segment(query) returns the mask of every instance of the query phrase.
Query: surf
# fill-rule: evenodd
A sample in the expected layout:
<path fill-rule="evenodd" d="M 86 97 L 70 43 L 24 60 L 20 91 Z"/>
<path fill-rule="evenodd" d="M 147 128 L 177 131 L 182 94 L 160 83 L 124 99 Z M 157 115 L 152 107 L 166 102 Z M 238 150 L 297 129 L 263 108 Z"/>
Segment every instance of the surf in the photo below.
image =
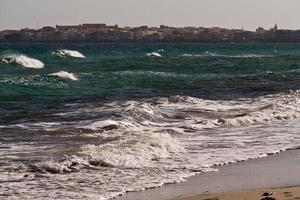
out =
<path fill-rule="evenodd" d="M 149 57 L 162 57 L 162 55 L 161 54 L 156 52 L 151 52 L 153 53 L 147 53 L 146 55 Z"/>
<path fill-rule="evenodd" d="M 12 64 L 19 65 L 23 67 L 30 68 L 40 69 L 44 67 L 44 63 L 41 61 L 37 59 L 29 57 L 25 55 L 21 54 L 22 55 L 14 54 L 10 54 L 12 55 L 7 55 L 2 57 L 1 60 L 2 63 L 7 64 Z"/>
<path fill-rule="evenodd" d="M 85 56 L 81 53 L 79 51 L 71 50 L 62 49 L 60 50 L 59 50 L 52 52 L 52 56 L 53 55 L 60 57 L 68 57 L 81 58 L 85 58 Z"/>
<path fill-rule="evenodd" d="M 76 81 L 79 79 L 72 73 L 71 73 L 64 71 L 59 71 L 59 72 L 47 74 L 50 76 L 53 76 L 57 77 L 71 80 Z"/>

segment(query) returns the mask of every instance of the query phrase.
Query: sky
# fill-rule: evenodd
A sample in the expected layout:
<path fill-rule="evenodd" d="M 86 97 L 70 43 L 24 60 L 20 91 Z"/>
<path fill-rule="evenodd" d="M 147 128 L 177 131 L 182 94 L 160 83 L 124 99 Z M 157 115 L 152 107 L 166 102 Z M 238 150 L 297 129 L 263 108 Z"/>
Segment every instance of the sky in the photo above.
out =
<path fill-rule="evenodd" d="M 121 26 L 137 26 L 144 25 L 153 26 L 166 25 L 183 27 L 184 26 L 222 27 L 229 28 L 239 28 L 243 27 L 248 30 L 255 30 L 259 25 L 268 28 L 273 27 L 276 22 L 280 28 L 300 29 L 300 0 L 0 0 L 0 30 L 11 29 L 18 29 L 27 27 L 32 28 L 39 28 L 43 26 L 68 25 L 87 23 L 106 23 L 112 25 L 117 24 Z"/>

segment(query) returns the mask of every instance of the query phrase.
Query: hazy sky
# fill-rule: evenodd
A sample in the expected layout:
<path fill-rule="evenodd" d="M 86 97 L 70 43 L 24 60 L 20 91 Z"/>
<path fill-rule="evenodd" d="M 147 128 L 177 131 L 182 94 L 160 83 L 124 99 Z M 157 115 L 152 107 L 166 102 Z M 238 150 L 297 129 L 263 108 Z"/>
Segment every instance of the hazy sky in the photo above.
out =
<path fill-rule="evenodd" d="M 47 25 L 53 26 L 57 24 L 65 25 L 69 24 L 92 23 L 97 23 L 118 24 L 122 26 L 131 25 L 129 26 L 144 25 L 157 26 L 161 24 L 176 26 L 201 26 L 208 27 L 217 26 L 231 28 L 237 28 L 254 29 L 258 26 L 271 27 L 277 22 L 280 28 L 287 28 L 300 29 L 300 0 L 0 0 L 0 30 L 30 27 L 35 28 Z"/>

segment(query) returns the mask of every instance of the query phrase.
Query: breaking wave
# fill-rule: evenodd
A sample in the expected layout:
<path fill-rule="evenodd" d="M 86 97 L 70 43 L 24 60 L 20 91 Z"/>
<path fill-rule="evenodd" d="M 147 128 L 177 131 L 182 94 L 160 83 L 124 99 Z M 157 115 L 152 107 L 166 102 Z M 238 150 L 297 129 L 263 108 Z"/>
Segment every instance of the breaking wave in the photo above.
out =
<path fill-rule="evenodd" d="M 85 145 L 81 147 L 80 156 L 67 156 L 59 160 L 49 160 L 33 164 L 29 166 L 31 171 L 46 173 L 66 173 L 79 171 L 84 168 L 103 167 L 114 167 L 130 169 L 149 167 L 154 167 L 155 163 L 160 159 L 164 159 L 169 157 L 173 154 L 181 153 L 184 149 L 182 144 L 176 139 L 167 134 L 155 133 L 144 134 L 138 133 L 130 133 L 117 139 L 119 140 L 113 140 L 111 143 L 99 145 Z M 113 139 L 114 138 L 107 135 L 107 138 Z"/>
<path fill-rule="evenodd" d="M 1 58 L 1 62 L 5 64 L 13 64 L 20 65 L 27 68 L 33 68 L 40 69 L 44 67 L 44 63 L 39 60 L 32 58 L 29 57 L 24 55 L 13 54 L 11 55 L 4 56 Z"/>
<path fill-rule="evenodd" d="M 72 137 L 69 132 L 63 136 L 63 130 L 74 130 L 74 137 L 78 139 L 78 132 L 82 139 L 87 138 L 90 143 L 81 143 L 75 153 L 56 159 L 50 159 L 34 163 L 28 166 L 29 171 L 50 174 L 63 174 L 67 177 L 71 177 L 81 181 L 84 177 L 88 176 L 90 181 L 97 179 L 107 183 L 96 189 L 105 200 L 129 191 L 138 191 L 146 188 L 157 187 L 167 183 L 183 182 L 185 177 L 198 173 L 215 170 L 213 166 L 254 158 L 262 157 L 299 144 L 294 138 L 298 136 L 284 132 L 285 128 L 280 121 L 289 121 L 300 116 L 300 91 L 291 91 L 291 92 L 268 95 L 250 99 L 241 99 L 228 101 L 208 100 L 187 96 L 176 96 L 165 98 L 160 97 L 133 101 L 119 101 L 103 103 L 100 105 L 90 104 L 74 104 L 66 105 L 66 109 L 70 107 L 70 112 L 56 113 L 56 115 L 67 119 L 71 116 L 81 120 L 73 122 L 64 122 L 36 124 L 31 125 L 39 130 L 43 127 L 55 132 L 66 138 Z M 253 124 L 263 124 L 261 131 L 253 132 Z M 278 122 L 278 126 L 272 125 L 275 129 L 263 127 L 271 121 Z M 85 119 L 87 113 L 95 119 Z M 22 124 L 24 128 L 30 128 L 30 124 Z M 132 179 L 139 176 L 144 177 L 136 181 Z M 88 182 L 88 186 L 92 183 Z"/>
<path fill-rule="evenodd" d="M 300 109 L 298 105 L 300 102 L 300 92 L 296 91 L 285 94 L 279 94 L 260 97 L 253 101 L 252 99 L 240 101 L 219 101 L 205 100 L 197 98 L 185 96 L 177 96 L 166 98 L 149 99 L 142 103 L 138 102 L 126 102 L 121 104 L 118 113 L 122 113 L 123 118 L 121 122 L 111 121 L 112 120 L 99 121 L 84 125 L 79 127 L 86 129 L 95 130 L 105 129 L 104 127 L 116 128 L 123 127 L 127 129 L 131 127 L 151 127 L 153 131 L 160 129 L 170 129 L 167 127 L 173 127 L 176 132 L 181 133 L 192 132 L 219 127 L 234 127 L 245 126 L 258 123 L 265 123 L 274 120 L 286 120 L 295 118 L 300 116 Z"/>
<path fill-rule="evenodd" d="M 147 56 L 152 57 L 162 57 L 162 55 L 161 54 L 156 52 L 151 52 L 153 53 L 148 53 Z"/>
<path fill-rule="evenodd" d="M 220 127 L 235 127 L 246 126 L 273 121 L 294 119 L 300 116 L 300 110 L 299 106 L 300 100 L 300 90 L 282 93 L 258 97 L 254 99 L 245 99 L 233 101 L 207 100 L 186 96 L 176 96 L 165 98 L 161 98 L 145 99 L 141 101 L 131 101 L 107 103 L 98 109 L 91 106 L 92 108 L 77 109 L 71 112 L 57 113 L 58 116 L 71 116 L 79 118 L 83 118 L 88 113 L 95 116 L 100 112 L 109 112 L 112 116 L 114 112 L 119 117 L 115 119 L 91 120 L 76 122 L 76 124 L 69 123 L 70 128 L 76 126 L 76 128 L 95 131 L 106 131 L 120 129 L 127 131 L 134 131 L 142 129 L 149 130 L 153 132 L 158 131 L 166 131 L 165 130 L 182 134 Z M 30 124 L 22 124 L 22 127 L 26 127 L 30 129 L 34 127 L 41 127 L 36 124 L 28 123 Z M 53 124 L 45 123 L 50 125 L 53 130 L 61 128 L 61 123 Z"/>
<path fill-rule="evenodd" d="M 79 79 L 72 73 L 71 73 L 64 71 L 60 71 L 58 72 L 49 74 L 49 76 L 54 76 L 66 79 L 68 79 L 76 81 Z"/>
<path fill-rule="evenodd" d="M 67 56 L 71 57 L 80 58 L 85 58 L 85 56 L 81 53 L 77 51 L 72 50 L 68 50 L 62 49 L 63 50 L 59 50 L 52 52 L 52 56 L 53 55 L 61 57 L 69 57 Z"/>
<path fill-rule="evenodd" d="M 86 145 L 82 147 L 84 154 L 88 155 L 93 158 L 93 162 L 105 164 L 107 166 L 121 167 L 128 168 L 136 168 L 153 167 L 154 163 L 159 160 L 167 158 L 176 153 L 182 153 L 183 149 L 183 145 L 176 139 L 167 134 L 156 133 L 152 133 L 144 134 L 132 133 L 134 134 L 127 134 L 125 138 L 113 142 L 108 144 L 102 145 Z"/>

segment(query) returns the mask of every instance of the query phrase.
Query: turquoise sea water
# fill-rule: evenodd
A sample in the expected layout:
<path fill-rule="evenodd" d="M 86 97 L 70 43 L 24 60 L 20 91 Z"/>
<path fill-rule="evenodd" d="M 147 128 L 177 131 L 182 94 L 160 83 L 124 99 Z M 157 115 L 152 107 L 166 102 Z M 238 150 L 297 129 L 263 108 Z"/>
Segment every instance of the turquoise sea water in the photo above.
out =
<path fill-rule="evenodd" d="M 298 128 L 300 75 L 300 44 L 201 44 L 183 43 L 176 44 L 0 44 L 0 165 L 0 181 L 9 181 L 5 187 L 0 187 L 0 193 L 5 192 L 8 196 L 34 198 L 71 198 L 106 199 L 122 193 L 161 185 L 165 183 L 182 181 L 184 177 L 200 172 L 213 170 L 212 165 L 257 157 L 280 150 L 297 147 L 299 141 Z M 44 174 L 39 179 L 32 179 L 40 174 Z M 30 178 L 17 179 L 25 175 Z M 58 181 L 63 187 L 57 188 Z M 15 193 L 19 186 L 21 192 Z M 36 187 L 32 190 L 30 183 Z"/>
<path fill-rule="evenodd" d="M 161 96 L 179 94 L 192 94 L 213 99 L 219 97 L 218 93 L 223 93 L 230 99 L 230 92 L 238 93 L 242 96 L 249 92 L 274 92 L 292 87 L 294 80 L 299 74 L 298 69 L 300 49 L 298 44 L 155 44 L 151 45 L 135 44 L 96 44 L 64 45 L 0 45 L 0 51 L 2 55 L 17 54 L 24 54 L 29 57 L 38 59 L 46 65 L 42 70 L 27 69 L 21 66 L 1 64 L 1 97 L 23 95 L 27 97 L 37 96 L 44 97 L 59 96 L 80 98 L 90 96 L 104 99 L 117 98 L 128 98 L 144 96 Z M 85 55 L 86 59 L 80 59 L 69 57 L 61 58 L 50 54 L 57 49 L 69 49 L 76 50 Z M 47 76 L 47 74 L 62 70 L 74 73 L 79 77 L 80 81 L 76 82 L 71 82 Z M 161 58 L 147 56 L 147 53 L 157 52 L 163 56 Z M 241 91 L 237 90 L 237 81 L 244 86 Z M 259 84 L 265 81 L 265 85 Z M 216 86 L 211 92 L 212 86 Z M 285 83 L 289 83 L 288 87 Z"/>

